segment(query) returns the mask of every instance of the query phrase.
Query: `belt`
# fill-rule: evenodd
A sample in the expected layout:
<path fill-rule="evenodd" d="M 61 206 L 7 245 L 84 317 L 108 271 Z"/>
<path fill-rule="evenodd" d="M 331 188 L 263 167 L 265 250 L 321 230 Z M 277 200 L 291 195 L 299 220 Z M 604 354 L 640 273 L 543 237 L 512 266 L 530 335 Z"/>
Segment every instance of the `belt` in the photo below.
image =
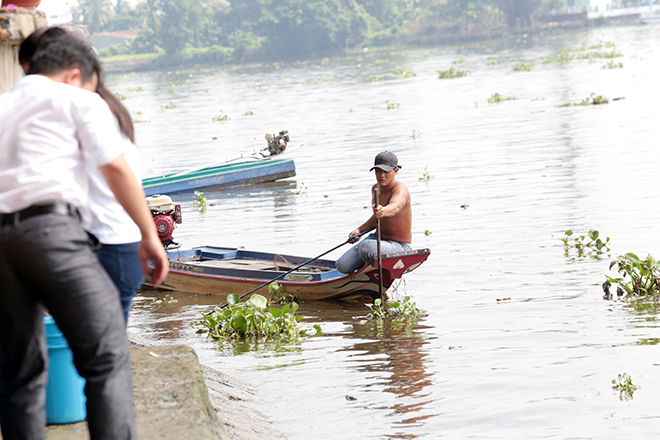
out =
<path fill-rule="evenodd" d="M 41 215 L 52 214 L 68 216 L 74 217 L 79 219 L 80 217 L 77 209 L 71 205 L 65 202 L 58 201 L 57 202 L 41 205 L 34 205 L 17 212 L 5 214 L 0 214 L 0 226 L 11 225 L 15 225 L 28 218 Z"/>

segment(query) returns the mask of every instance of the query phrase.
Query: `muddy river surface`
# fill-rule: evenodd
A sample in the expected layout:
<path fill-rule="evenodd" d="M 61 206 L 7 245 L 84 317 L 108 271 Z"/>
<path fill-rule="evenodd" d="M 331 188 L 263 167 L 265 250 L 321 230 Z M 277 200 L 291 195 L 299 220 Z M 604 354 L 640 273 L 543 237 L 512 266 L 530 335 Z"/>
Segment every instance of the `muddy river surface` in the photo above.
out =
<path fill-rule="evenodd" d="M 362 303 L 310 302 L 300 305 L 305 325 L 320 324 L 324 335 L 278 346 L 221 344 L 196 333 L 188 324 L 225 298 L 176 292 L 144 291 L 135 299 L 128 332 L 152 344 L 188 344 L 197 351 L 201 362 L 257 386 L 260 409 L 288 439 L 546 439 L 656 439 L 660 433 L 660 334 L 656 304 L 604 300 L 601 288 L 611 259 L 626 252 L 660 255 L 659 138 L 660 27 L 627 26 L 463 45 L 400 51 L 365 51 L 357 55 L 308 61 L 109 76 L 108 82 L 134 114 L 144 177 L 220 162 L 265 147 L 264 133 L 288 129 L 292 146 L 306 144 L 293 155 L 298 176 L 280 183 L 243 188 L 203 190 L 209 205 L 205 213 L 193 208 L 194 194 L 173 196 L 182 205 L 184 222 L 174 233 L 183 247 L 217 245 L 312 257 L 334 247 L 369 216 L 372 157 L 384 148 L 396 153 L 403 167 L 397 177 L 410 188 L 413 202 L 413 247 L 430 247 L 430 259 L 406 277 L 393 296 L 409 295 L 428 314 L 412 328 L 397 328 L 359 321 L 368 311 Z M 609 252 L 580 256 L 571 248 L 567 254 L 560 239 L 568 228 L 583 236 L 593 228 L 611 239 Z M 631 400 L 621 399 L 611 382 L 625 372 L 639 388 Z M 559 107 L 568 102 L 581 102 L 593 93 L 610 99 L 606 105 Z M 453 67 L 472 73 L 459 79 L 438 79 L 438 71 Z M 516 63 L 534 63 L 530 71 L 514 71 Z M 494 94 L 515 99 L 488 103 Z M 574 59 L 560 64 L 561 53 Z M 336 259 L 346 247 L 329 254 Z M 226 114 L 230 120 L 213 121 Z"/>

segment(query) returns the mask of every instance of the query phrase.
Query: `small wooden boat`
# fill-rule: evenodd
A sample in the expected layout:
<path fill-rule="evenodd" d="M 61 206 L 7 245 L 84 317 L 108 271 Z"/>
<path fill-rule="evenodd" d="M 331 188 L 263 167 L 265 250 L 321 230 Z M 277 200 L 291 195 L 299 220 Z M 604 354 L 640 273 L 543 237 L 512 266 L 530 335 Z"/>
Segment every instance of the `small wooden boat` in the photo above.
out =
<path fill-rule="evenodd" d="M 285 159 L 267 158 L 263 160 L 254 160 L 235 163 L 227 163 L 180 173 L 174 173 L 156 177 L 144 178 L 142 183 L 146 196 L 192 191 L 211 186 L 233 186 L 275 181 L 281 179 L 296 176 L 294 159 Z"/>
<path fill-rule="evenodd" d="M 310 259 L 301 257 L 208 246 L 189 250 L 168 252 L 170 263 L 170 271 L 164 282 L 159 288 L 203 294 L 244 294 L 305 262 Z M 335 261 L 318 259 L 286 275 L 278 283 L 283 286 L 283 292 L 297 297 L 303 301 L 336 299 L 367 295 L 373 297 L 379 297 L 378 268 L 377 259 L 367 263 L 360 269 L 351 274 L 343 274 L 336 270 Z M 389 288 L 395 280 L 410 272 L 426 261 L 430 253 L 429 249 L 413 250 L 382 254 L 383 285 L 385 289 Z M 269 297 L 267 285 L 254 292 Z"/>

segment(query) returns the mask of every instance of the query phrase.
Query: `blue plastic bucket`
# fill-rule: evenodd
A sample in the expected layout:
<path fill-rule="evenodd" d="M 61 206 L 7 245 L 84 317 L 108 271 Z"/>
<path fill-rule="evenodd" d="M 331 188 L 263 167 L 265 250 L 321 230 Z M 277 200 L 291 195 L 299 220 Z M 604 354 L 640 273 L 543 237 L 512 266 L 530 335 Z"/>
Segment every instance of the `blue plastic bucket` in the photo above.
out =
<path fill-rule="evenodd" d="M 65 424 L 83 421 L 86 417 L 86 398 L 84 394 L 85 380 L 78 374 L 73 362 L 72 353 L 67 342 L 51 316 L 46 316 L 44 320 L 46 337 L 49 356 L 49 375 L 46 387 L 46 408 L 47 424 Z"/>

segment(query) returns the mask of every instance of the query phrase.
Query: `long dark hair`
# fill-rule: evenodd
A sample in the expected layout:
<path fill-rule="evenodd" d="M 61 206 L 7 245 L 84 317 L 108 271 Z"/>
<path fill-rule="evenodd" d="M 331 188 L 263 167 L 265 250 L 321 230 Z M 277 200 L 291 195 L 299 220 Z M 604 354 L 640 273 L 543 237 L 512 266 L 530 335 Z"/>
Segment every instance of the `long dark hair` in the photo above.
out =
<path fill-rule="evenodd" d="M 105 100 L 118 122 L 121 133 L 133 143 L 135 143 L 134 132 L 134 126 L 130 114 L 126 108 L 114 94 L 107 88 L 100 78 L 98 84 L 96 91 L 101 98 Z"/>
<path fill-rule="evenodd" d="M 26 66 L 29 72 L 35 53 L 40 50 L 46 49 L 48 45 L 54 42 L 68 39 L 73 37 L 79 40 L 81 36 L 72 34 L 60 27 L 44 27 L 35 31 L 26 38 L 22 43 L 19 50 L 19 62 L 22 66 Z M 135 144 L 134 127 L 130 114 L 126 108 L 119 100 L 104 84 L 101 77 L 102 71 L 100 66 L 100 62 L 97 62 L 94 69 L 98 75 L 98 85 L 96 91 L 99 95 L 107 104 L 114 115 L 118 122 L 121 133 Z M 91 46 L 91 42 L 81 40 L 80 43 Z"/>

